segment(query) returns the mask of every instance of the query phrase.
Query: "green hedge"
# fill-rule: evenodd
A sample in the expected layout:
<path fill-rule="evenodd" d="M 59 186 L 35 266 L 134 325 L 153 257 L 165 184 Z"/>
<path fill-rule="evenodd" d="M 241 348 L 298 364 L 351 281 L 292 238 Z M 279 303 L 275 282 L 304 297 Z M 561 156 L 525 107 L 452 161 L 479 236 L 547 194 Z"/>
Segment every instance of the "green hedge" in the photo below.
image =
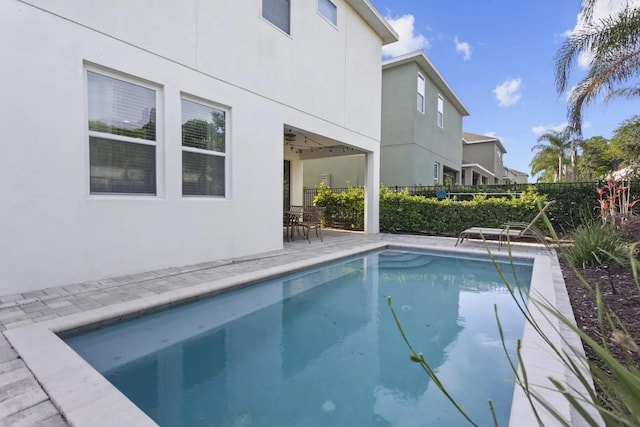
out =
<path fill-rule="evenodd" d="M 380 194 L 380 228 L 381 232 L 404 233 L 416 233 L 434 235 L 456 236 L 465 229 L 473 226 L 500 227 L 504 222 L 512 221 L 529 222 L 538 212 L 537 202 L 545 203 L 546 198 L 532 190 L 528 190 L 519 197 L 487 198 L 483 196 L 476 196 L 472 201 L 458 201 L 447 199 L 441 200 L 419 196 L 410 195 L 408 191 L 395 192 L 382 188 Z"/>
<path fill-rule="evenodd" d="M 603 184 L 596 182 L 586 182 L 566 183 L 557 183 L 519 184 L 471 186 L 454 185 L 450 186 L 414 186 L 404 190 L 381 187 L 381 228 L 388 231 L 396 229 L 408 232 L 414 229 L 411 224 L 419 225 L 424 219 L 397 218 L 398 225 L 394 225 L 384 218 L 383 212 L 395 209 L 403 209 L 400 202 L 390 194 L 401 194 L 405 197 L 421 196 L 420 200 L 431 200 L 429 206 L 437 210 L 443 206 L 434 204 L 437 190 L 444 190 L 448 192 L 473 193 L 494 193 L 510 192 L 526 194 L 532 192 L 545 196 L 547 200 L 555 200 L 556 204 L 550 208 L 547 214 L 554 228 L 559 232 L 569 233 L 581 224 L 599 216 L 597 188 Z M 333 194 L 330 187 L 320 186 L 314 203 L 328 208 L 327 225 L 356 229 L 362 229 L 364 218 L 364 194 L 362 188 L 350 188 L 345 192 Z M 636 181 L 631 184 L 632 200 L 640 199 L 640 181 Z M 497 209 L 489 215 L 489 220 L 494 214 L 498 219 L 508 215 L 518 216 L 510 212 L 511 206 L 501 212 Z M 451 208 L 452 217 L 448 220 L 456 222 L 458 208 L 465 205 L 461 204 L 456 208 Z M 422 215 L 428 211 L 412 209 L 408 212 L 412 215 Z M 500 221 L 489 222 L 485 224 L 480 222 L 484 214 L 480 212 L 476 224 L 487 225 Z M 448 233 L 454 235 L 459 226 L 451 226 Z M 442 200 L 437 203 L 452 203 L 452 200 Z M 393 206 L 385 206 L 384 200 L 388 200 Z M 442 225 L 434 228 L 440 230 Z M 433 231 L 428 234 L 438 234 Z M 479 200 L 476 195 L 475 203 Z"/>
<path fill-rule="evenodd" d="M 468 226 L 498 226 L 503 222 L 509 220 L 521 220 L 528 221 L 537 210 L 534 206 L 536 197 L 542 197 L 547 200 L 555 200 L 556 204 L 548 210 L 547 215 L 555 229 L 559 232 L 569 233 L 581 224 L 599 216 L 597 188 L 603 184 L 594 182 L 580 182 L 576 183 L 551 183 L 498 185 L 474 187 L 457 186 L 421 187 L 413 187 L 409 190 L 395 191 L 385 187 L 380 188 L 380 230 L 387 232 L 415 232 L 438 235 L 455 235 Z M 362 230 L 364 222 L 364 189 L 351 187 L 345 192 L 333 193 L 330 187 L 321 184 L 313 204 L 328 207 L 324 222 L 329 226 Z M 513 192 L 522 193 L 520 198 L 485 198 L 478 194 L 472 201 L 438 200 L 434 197 L 438 188 L 451 192 Z M 640 182 L 636 181 L 631 184 L 632 200 L 640 199 Z"/>
<path fill-rule="evenodd" d="M 332 192 L 331 188 L 321 183 L 317 190 L 317 194 L 314 199 L 314 205 L 319 206 L 323 206 L 327 208 L 324 215 L 323 222 L 325 226 L 356 230 L 364 230 L 364 189 L 361 187 L 349 187 L 347 191 L 336 193 Z"/>
<path fill-rule="evenodd" d="M 537 194 L 533 188 L 525 190 L 520 197 L 487 198 L 478 194 L 472 201 L 441 200 L 408 194 L 407 190 L 395 192 L 383 187 L 380 191 L 380 228 L 381 232 L 402 233 L 416 233 L 434 235 L 456 236 L 464 229 L 474 226 L 497 227 L 508 221 L 529 222 L 538 212 L 537 202 L 545 203 L 546 199 L 543 195 Z M 364 189 L 351 187 L 346 191 L 334 193 L 331 188 L 321 184 L 314 200 L 314 205 L 326 207 L 324 222 L 326 226 L 362 230 L 364 225 Z"/>

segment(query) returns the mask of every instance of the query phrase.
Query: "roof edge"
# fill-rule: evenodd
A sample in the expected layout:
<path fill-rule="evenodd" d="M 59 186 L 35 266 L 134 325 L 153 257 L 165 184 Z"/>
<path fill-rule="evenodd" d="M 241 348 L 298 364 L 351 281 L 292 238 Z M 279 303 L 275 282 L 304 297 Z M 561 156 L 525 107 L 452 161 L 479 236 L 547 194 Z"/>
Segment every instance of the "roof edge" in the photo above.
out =
<path fill-rule="evenodd" d="M 436 85 L 440 89 L 446 94 L 449 99 L 463 116 L 469 116 L 470 112 L 446 81 L 426 55 L 423 50 L 418 50 L 389 59 L 382 62 L 382 71 L 398 66 L 413 62 L 417 63 L 426 73 L 429 77 Z"/>
<path fill-rule="evenodd" d="M 496 177 L 496 175 L 492 172 L 487 169 L 478 163 L 463 163 L 461 166 L 462 169 L 467 168 L 477 168 L 485 172 L 491 176 Z"/>
<path fill-rule="evenodd" d="M 507 152 L 506 148 L 505 148 L 500 139 L 500 138 L 496 137 L 492 137 L 480 134 L 472 134 L 473 135 L 480 136 L 484 136 L 486 139 L 477 140 L 473 141 L 468 141 L 464 136 L 465 133 L 470 134 L 472 133 L 468 132 L 465 132 L 463 131 L 462 141 L 467 144 L 473 144 L 482 143 L 493 142 L 497 143 L 500 148 L 501 148 L 502 152 L 506 154 Z"/>
<path fill-rule="evenodd" d="M 392 43 L 396 42 L 400 39 L 398 34 L 371 3 L 369 0 L 345 0 L 375 32 L 381 38 L 383 46 Z"/>
<path fill-rule="evenodd" d="M 504 167 L 507 169 L 515 175 L 523 175 L 528 177 L 529 175 L 528 173 L 517 170 L 509 167 Z"/>

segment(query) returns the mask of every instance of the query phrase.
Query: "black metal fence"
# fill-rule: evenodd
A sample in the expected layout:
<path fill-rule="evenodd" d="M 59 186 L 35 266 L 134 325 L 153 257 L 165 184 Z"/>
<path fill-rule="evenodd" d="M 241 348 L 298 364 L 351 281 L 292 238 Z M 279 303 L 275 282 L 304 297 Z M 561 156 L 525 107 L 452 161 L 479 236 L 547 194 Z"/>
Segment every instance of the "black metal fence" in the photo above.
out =
<path fill-rule="evenodd" d="M 473 194 L 486 194 L 490 196 L 494 194 L 502 196 L 508 193 L 515 194 L 519 194 L 532 187 L 536 188 L 539 193 L 552 193 L 565 190 L 594 189 L 598 186 L 604 183 L 600 181 L 598 182 L 570 182 L 548 183 L 503 184 L 481 185 L 470 186 L 457 184 L 451 185 L 421 186 L 423 185 L 405 186 L 387 186 L 388 189 L 395 192 L 399 192 L 407 190 L 411 195 L 418 195 L 428 197 L 437 197 L 442 190 L 448 195 Z M 313 201 L 318 192 L 317 188 L 304 188 L 304 207 L 313 206 Z M 330 187 L 332 193 L 339 193 L 350 190 L 346 187 Z M 633 186 L 637 188 L 640 182 L 636 182 Z"/>

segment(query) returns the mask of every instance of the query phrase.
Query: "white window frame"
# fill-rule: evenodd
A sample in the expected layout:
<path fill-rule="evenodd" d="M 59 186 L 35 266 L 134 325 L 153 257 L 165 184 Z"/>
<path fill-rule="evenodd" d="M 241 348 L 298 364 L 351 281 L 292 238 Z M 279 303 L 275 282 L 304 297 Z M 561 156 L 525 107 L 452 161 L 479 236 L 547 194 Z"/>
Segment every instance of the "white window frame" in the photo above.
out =
<path fill-rule="evenodd" d="M 418 73 L 417 78 L 417 97 L 416 101 L 417 111 L 425 115 L 425 102 L 426 80 L 424 76 L 420 73 Z M 422 87 L 420 86 L 422 81 Z"/>
<path fill-rule="evenodd" d="M 216 195 L 187 195 L 181 194 L 184 199 L 230 199 L 230 176 L 230 119 L 231 109 L 215 102 L 191 95 L 185 93 L 181 93 L 180 100 L 180 110 L 182 114 L 182 99 L 191 102 L 210 108 L 225 112 L 225 142 L 224 140 L 225 149 L 224 153 L 212 150 L 201 149 L 182 145 L 182 120 L 181 123 L 180 133 L 181 159 L 182 159 L 182 152 L 189 152 L 220 157 L 224 157 L 224 177 L 225 183 L 224 192 L 224 196 Z M 182 160 L 181 162 L 180 184 L 182 189 Z"/>
<path fill-rule="evenodd" d="M 261 18 L 280 31 L 284 34 L 290 37 L 292 32 L 291 5 L 291 1 L 287 0 L 288 4 L 288 31 L 285 30 L 272 21 L 264 15 L 264 0 L 261 0 Z"/>
<path fill-rule="evenodd" d="M 133 76 L 91 63 L 85 63 L 83 67 L 84 101 L 85 118 L 84 123 L 86 132 L 85 155 L 86 172 L 85 185 L 85 191 L 89 198 L 145 198 L 162 198 L 164 194 L 164 154 L 164 132 L 164 111 L 162 101 L 162 86 L 148 80 Z M 156 122 L 155 141 L 136 138 L 89 130 L 89 87 L 88 76 L 89 72 L 95 73 L 149 89 L 153 90 L 155 94 Z M 91 178 L 90 139 L 93 136 L 120 142 L 125 142 L 155 146 L 155 168 L 156 176 L 155 183 L 156 189 L 155 194 L 135 193 L 92 193 L 90 184 Z"/>
<path fill-rule="evenodd" d="M 443 95 L 438 94 L 437 99 L 437 126 L 442 129 L 443 129 L 444 125 L 444 100 L 442 96 Z"/>
<path fill-rule="evenodd" d="M 317 0 L 316 10 L 318 14 L 324 18 L 324 19 L 335 27 L 337 27 L 338 15 L 338 9 L 336 4 L 331 0 Z M 326 2 L 330 4 L 335 10 L 335 22 L 328 16 L 327 16 L 321 11 L 320 6 L 320 2 Z"/>
<path fill-rule="evenodd" d="M 434 162 L 434 184 L 438 184 L 440 181 L 440 163 L 438 162 Z"/>

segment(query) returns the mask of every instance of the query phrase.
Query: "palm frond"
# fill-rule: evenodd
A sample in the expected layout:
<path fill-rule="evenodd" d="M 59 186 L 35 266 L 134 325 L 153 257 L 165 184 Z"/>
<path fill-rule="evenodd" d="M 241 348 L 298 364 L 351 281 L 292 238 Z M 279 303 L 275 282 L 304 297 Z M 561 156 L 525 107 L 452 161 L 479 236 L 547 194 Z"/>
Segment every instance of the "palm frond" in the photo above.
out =
<path fill-rule="evenodd" d="M 582 3 L 582 13 L 583 19 L 587 22 L 591 20 L 593 15 L 593 11 L 597 0 L 583 0 Z"/>
<path fill-rule="evenodd" d="M 581 129 L 582 119 L 582 111 L 584 106 L 594 101 L 602 92 L 607 91 L 611 93 L 615 91 L 614 86 L 637 74 L 640 72 L 640 50 L 636 50 L 622 55 L 616 58 L 609 58 L 608 62 L 602 61 L 593 64 L 588 74 L 573 90 L 568 103 L 568 115 L 569 123 L 576 129 Z"/>
<path fill-rule="evenodd" d="M 608 101 L 614 98 L 618 97 L 630 99 L 640 96 L 640 87 L 631 87 L 627 88 L 622 88 L 611 91 L 610 93 L 606 95 L 605 100 Z"/>
<path fill-rule="evenodd" d="M 592 16 L 588 15 L 582 30 L 574 32 L 563 44 L 556 55 L 556 64 L 555 77 L 557 90 L 561 93 L 565 91 L 569 80 L 569 74 L 574 62 L 581 53 L 589 53 L 591 57 L 590 69 L 586 77 L 580 81 L 570 94 L 568 106 L 568 113 L 570 124 L 581 135 L 582 110 L 585 106 L 596 99 L 600 94 L 607 93 L 605 100 L 623 94 L 630 96 L 636 92 L 628 90 L 618 91 L 618 85 L 637 75 L 640 70 L 640 8 L 627 8 L 612 16 L 595 22 L 591 21 Z M 584 0 L 583 5 L 583 13 L 587 12 L 592 13 L 595 0 Z"/>

